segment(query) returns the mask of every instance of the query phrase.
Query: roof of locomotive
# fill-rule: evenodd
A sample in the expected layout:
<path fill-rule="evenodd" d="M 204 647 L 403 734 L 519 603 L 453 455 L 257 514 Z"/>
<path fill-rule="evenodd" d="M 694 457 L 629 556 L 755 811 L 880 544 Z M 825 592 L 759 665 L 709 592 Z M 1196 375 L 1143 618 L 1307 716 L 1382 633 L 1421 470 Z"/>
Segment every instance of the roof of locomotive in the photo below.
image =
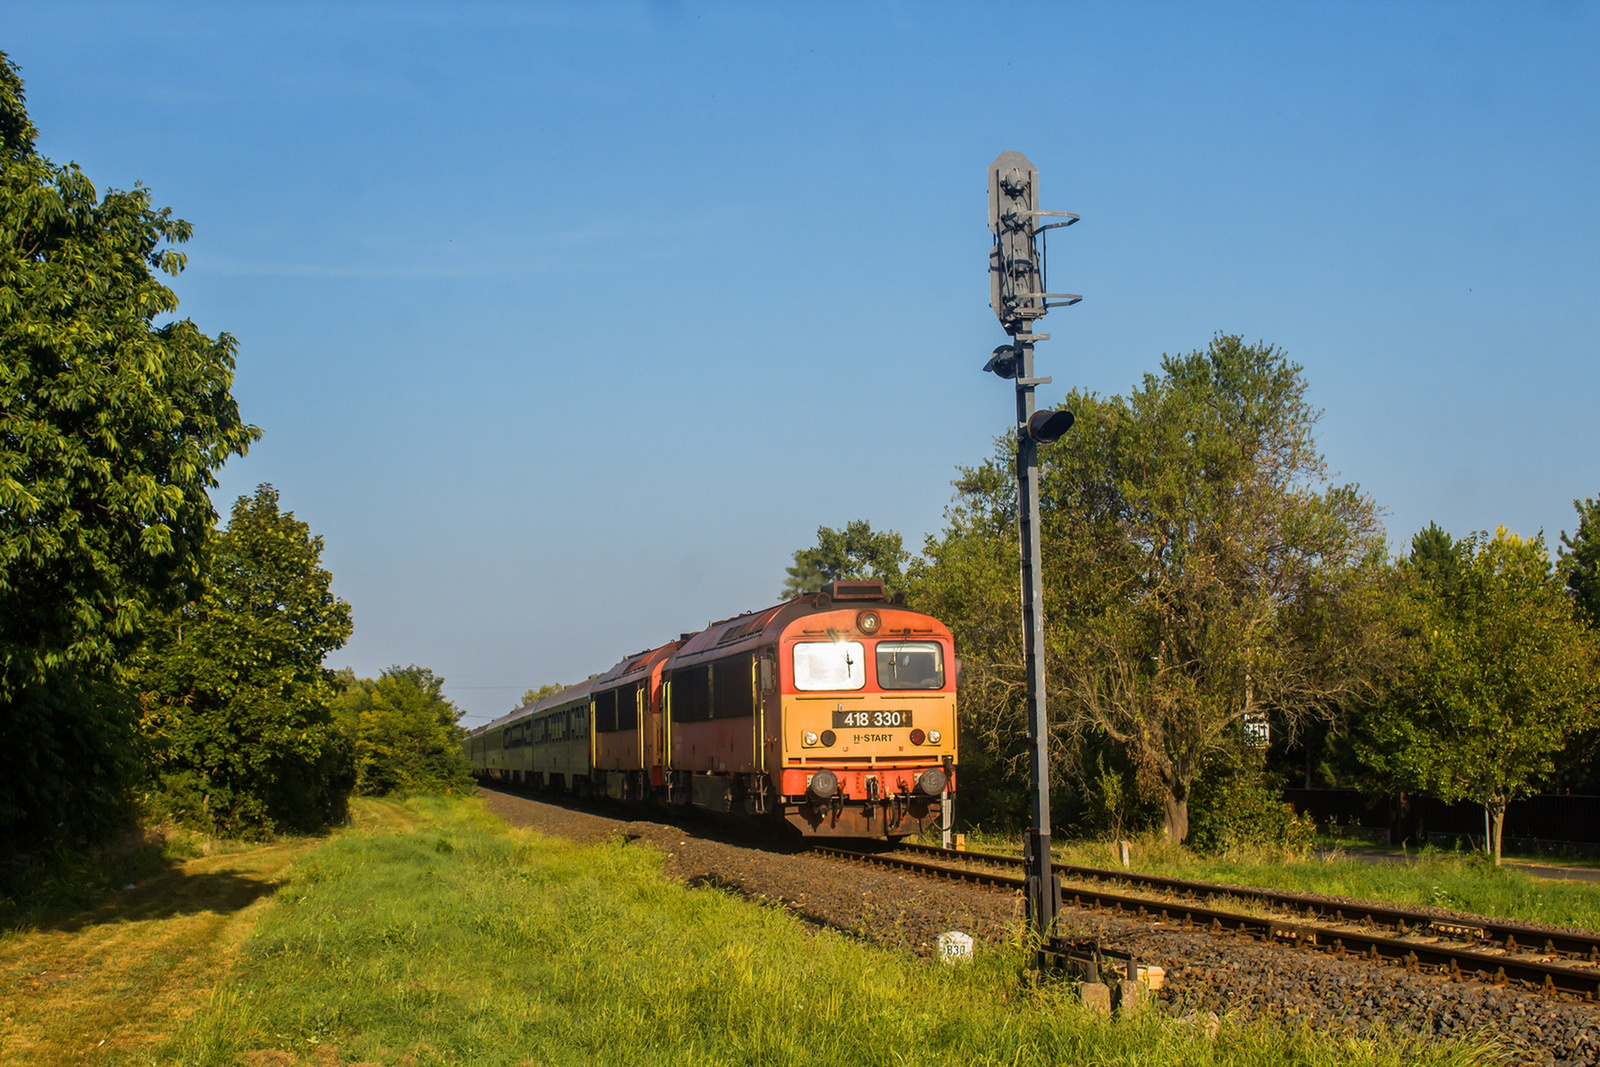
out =
<path fill-rule="evenodd" d="M 705 630 L 686 638 L 671 660 L 674 669 L 744 651 L 769 642 L 795 620 L 809 616 L 859 606 L 864 609 L 875 604 L 896 610 L 925 614 L 890 600 L 881 581 L 841 581 L 830 582 L 821 592 L 804 594 L 781 604 L 709 624 Z"/>

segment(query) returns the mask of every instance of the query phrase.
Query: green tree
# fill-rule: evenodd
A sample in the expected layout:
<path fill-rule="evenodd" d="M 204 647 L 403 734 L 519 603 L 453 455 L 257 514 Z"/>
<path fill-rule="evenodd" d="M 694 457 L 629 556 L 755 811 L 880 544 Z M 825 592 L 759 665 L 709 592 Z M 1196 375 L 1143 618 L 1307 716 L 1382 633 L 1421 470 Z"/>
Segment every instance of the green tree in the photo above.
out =
<path fill-rule="evenodd" d="M 1579 520 L 1577 530 L 1570 537 L 1564 530 L 1560 537 L 1562 547 L 1560 551 L 1559 572 L 1572 596 L 1578 614 L 1592 627 L 1600 627 L 1600 502 L 1589 498 L 1573 501 Z"/>
<path fill-rule="evenodd" d="M 471 768 L 461 746 L 463 732 L 458 724 L 460 712 L 442 693 L 444 680 L 425 667 L 390 667 L 376 680 L 355 680 L 353 673 L 345 677 L 345 688 L 337 703 L 338 720 L 353 743 L 357 773 L 356 790 L 364 795 L 411 795 L 425 793 L 446 793 L 471 787 Z"/>
<path fill-rule="evenodd" d="M 1024 668 L 1019 593 L 1020 561 L 1009 441 L 1000 441 L 998 459 L 974 468 L 962 468 L 955 483 L 956 497 L 945 512 L 945 529 L 937 536 L 927 535 L 922 552 L 908 567 L 908 600 L 919 610 L 935 615 L 950 627 L 961 662 L 960 695 L 957 705 L 962 767 L 960 813 L 965 824 L 1014 829 L 1027 823 L 1027 763 Z M 1065 786 L 1078 750 L 1059 743 L 1051 747 L 1054 783 Z M 1052 795 L 1059 801 L 1065 792 L 1059 789 Z"/>
<path fill-rule="evenodd" d="M 1470 800 L 1484 807 L 1494 862 L 1500 863 L 1503 816 L 1508 802 L 1529 792 L 1555 769 L 1555 759 L 1591 720 L 1596 706 L 1596 646 L 1593 634 L 1575 617 L 1559 578 L 1553 573 L 1542 537 L 1525 540 L 1500 528 L 1493 537 L 1479 533 L 1455 542 L 1454 586 L 1442 584 L 1419 551 L 1421 537 L 1400 570 L 1407 583 L 1407 654 L 1403 668 L 1387 694 L 1363 717 L 1358 752 L 1378 772 L 1445 801 Z"/>
<path fill-rule="evenodd" d="M 1458 589 L 1462 568 L 1462 560 L 1459 547 L 1449 533 L 1431 521 L 1428 526 L 1413 537 L 1409 562 L 1417 577 L 1426 581 L 1433 590 L 1443 597 L 1453 597 Z"/>
<path fill-rule="evenodd" d="M 1072 433 L 1042 453 L 1041 498 L 1049 700 L 1060 775 L 1082 775 L 1076 759 L 1099 736 L 1122 746 L 1145 794 L 1160 799 L 1166 833 L 1179 842 L 1187 836 L 1189 789 L 1210 762 L 1241 747 L 1246 719 L 1267 719 L 1294 731 L 1308 716 L 1327 715 L 1366 686 L 1382 658 L 1370 589 L 1383 564 L 1382 540 L 1371 501 L 1354 486 L 1327 486 L 1301 370 L 1274 348 L 1219 335 L 1205 351 L 1169 358 L 1125 398 L 1072 394 L 1067 404 L 1078 417 Z M 964 472 L 949 531 L 926 548 L 927 568 L 914 568 L 913 602 L 952 624 L 977 691 L 964 697 L 996 759 L 1019 753 L 1025 685 L 1016 594 L 1015 495 L 1010 472 L 1015 443 L 1003 438 L 998 455 L 980 470 Z M 973 716 L 963 713 L 963 731 L 973 731 Z"/>
<path fill-rule="evenodd" d="M 547 697 L 560 692 L 566 687 L 559 683 L 548 683 L 537 687 L 528 689 L 522 696 L 517 708 L 527 707 Z"/>
<path fill-rule="evenodd" d="M 178 275 L 186 260 L 170 246 L 186 241 L 192 230 L 140 187 L 100 194 L 76 165 L 59 166 L 38 154 L 17 68 L 0 52 L 0 847 L 96 836 L 113 826 L 139 764 L 133 740 L 134 713 L 119 668 L 138 643 L 146 617 L 199 594 L 204 546 L 217 517 L 207 493 L 216 483 L 212 473 L 230 456 L 243 453 L 259 432 L 242 422 L 231 394 L 235 344 L 230 336 L 207 337 L 187 318 L 154 324 L 177 309 L 178 300 L 157 274 Z"/>
<path fill-rule="evenodd" d="M 787 576 L 780 596 L 787 598 L 818 590 L 826 583 L 842 579 L 879 579 L 894 592 L 904 587 L 903 568 L 910 556 L 903 548 L 901 535 L 892 531 L 874 531 L 868 521 L 851 520 L 842 531 L 824 526 L 818 528 L 816 546 L 797 550 L 794 554 L 794 564 L 786 569 Z"/>
<path fill-rule="evenodd" d="M 210 585 L 201 599 L 157 618 L 135 674 L 144 707 L 143 729 L 151 744 L 162 793 L 174 810 L 226 835 L 256 836 L 282 829 L 312 831 L 342 818 L 353 778 L 349 745 L 333 721 L 331 705 L 336 695 L 331 673 L 320 665 L 327 653 L 342 646 L 351 632 L 350 606 L 331 592 L 331 574 L 319 563 L 324 542 L 290 512 L 280 512 L 278 491 L 262 484 L 252 497 L 240 497 L 210 555 Z"/>

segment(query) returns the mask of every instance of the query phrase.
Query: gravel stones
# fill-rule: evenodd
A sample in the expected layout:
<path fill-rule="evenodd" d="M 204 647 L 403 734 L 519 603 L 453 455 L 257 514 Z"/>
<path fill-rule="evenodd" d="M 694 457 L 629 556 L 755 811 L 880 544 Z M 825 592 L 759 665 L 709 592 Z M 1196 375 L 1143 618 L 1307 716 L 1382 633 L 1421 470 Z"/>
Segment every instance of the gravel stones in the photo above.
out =
<path fill-rule="evenodd" d="M 1516 1063 L 1600 1065 L 1600 1006 L 1569 997 L 1549 997 L 1514 987 L 1500 987 L 1299 949 L 1067 906 L 1061 918 L 1072 934 L 1093 935 L 1167 971 L 1162 1006 L 1176 1016 L 1206 1017 L 1208 1013 L 1270 1018 L 1287 1027 L 1388 1031 L 1419 1036 L 1493 1041 Z M 483 791 L 491 810 L 512 824 L 585 842 L 618 837 L 655 847 L 665 855 L 665 872 L 687 883 L 733 890 L 752 900 L 784 906 L 808 922 L 923 956 L 936 955 L 939 932 L 957 928 L 991 944 L 1017 940 L 1022 934 L 1022 898 L 1010 891 L 949 882 L 807 854 L 801 845 L 757 841 L 735 828 L 686 818 L 680 823 L 637 818 L 628 809 L 596 805 L 586 811 L 495 790 Z"/>

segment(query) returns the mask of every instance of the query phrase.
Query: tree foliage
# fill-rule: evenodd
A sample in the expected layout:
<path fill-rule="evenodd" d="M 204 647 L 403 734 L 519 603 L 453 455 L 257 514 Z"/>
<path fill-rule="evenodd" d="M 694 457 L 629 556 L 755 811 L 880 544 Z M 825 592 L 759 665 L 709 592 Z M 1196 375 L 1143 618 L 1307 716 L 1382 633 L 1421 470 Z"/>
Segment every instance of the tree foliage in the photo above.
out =
<path fill-rule="evenodd" d="M 1489 819 L 1495 863 L 1499 863 L 1502 819 L 1508 801 L 1527 793 L 1554 770 L 1555 758 L 1575 735 L 1591 722 L 1596 702 L 1596 647 L 1593 635 L 1573 616 L 1571 603 L 1552 568 L 1542 538 L 1527 540 L 1503 530 L 1442 543 L 1432 527 L 1414 540 L 1412 554 L 1400 567 L 1406 654 L 1401 672 L 1379 702 L 1363 718 L 1358 750 L 1369 766 L 1405 786 L 1449 802 L 1468 799 L 1483 806 Z"/>
<path fill-rule="evenodd" d="M 339 723 L 352 740 L 357 774 L 356 790 L 363 795 L 406 795 L 450 792 L 471 787 L 471 768 L 461 746 L 460 712 L 442 693 L 444 680 L 425 667 L 391 667 L 374 680 L 357 679 L 349 673 L 337 705 Z"/>
<path fill-rule="evenodd" d="M 910 604 L 936 616 L 951 629 L 955 648 L 962 661 L 961 688 L 957 705 L 962 767 L 960 807 L 966 821 L 1012 829 L 1026 823 L 1026 696 L 1019 594 L 1020 557 L 1016 521 L 1016 495 L 1010 472 L 1014 446 L 1002 439 L 996 459 L 977 467 L 960 469 L 954 500 L 945 512 L 946 527 L 938 537 L 930 535 L 908 571 Z M 1077 750 L 1060 743 L 1051 746 L 1053 780 L 1064 785 Z"/>
<path fill-rule="evenodd" d="M 1600 502 L 1587 498 L 1572 501 L 1580 519 L 1576 530 L 1572 535 L 1562 532 L 1559 571 L 1572 597 L 1577 612 L 1591 627 L 1600 628 Z"/>
<path fill-rule="evenodd" d="M 546 684 L 526 690 L 517 706 L 518 708 L 530 706 L 547 697 L 560 692 L 566 687 L 559 683 L 546 683 Z"/>
<path fill-rule="evenodd" d="M 38 154 L 17 68 L 0 52 L 0 514 L 0 840 L 18 844 L 50 836 L 82 837 L 105 831 L 135 770 L 129 706 L 122 696 L 117 667 L 137 644 L 147 616 L 192 597 L 200 585 L 204 547 L 216 517 L 208 496 L 214 472 L 229 456 L 243 453 L 258 431 L 242 422 L 231 394 L 235 344 L 226 334 L 208 338 L 187 318 L 154 324 L 177 309 L 178 300 L 157 274 L 178 275 L 185 258 L 171 247 L 188 239 L 190 226 L 152 203 L 145 188 L 100 193 L 76 165 L 59 166 Z"/>
<path fill-rule="evenodd" d="M 901 535 L 892 531 L 874 531 L 868 521 L 851 520 L 842 531 L 824 526 L 817 528 L 817 545 L 794 552 L 794 564 L 786 569 L 787 577 L 780 595 L 785 598 L 818 590 L 826 583 L 842 579 L 879 579 L 893 592 L 903 588 L 903 568 L 910 556 L 903 548 Z"/>
<path fill-rule="evenodd" d="M 149 739 L 161 787 L 180 813 L 224 834 L 250 837 L 283 829 L 311 831 L 341 818 L 353 777 L 349 745 L 334 723 L 330 707 L 336 694 L 330 673 L 320 665 L 327 653 L 342 646 L 352 630 L 350 607 L 330 592 L 331 574 L 319 564 L 324 542 L 290 512 L 280 512 L 277 490 L 262 484 L 252 497 L 240 497 L 209 555 L 209 586 L 201 599 L 157 617 L 135 675 L 144 709 L 142 728 Z"/>
<path fill-rule="evenodd" d="M 1327 486 L 1301 370 L 1275 348 L 1219 335 L 1205 351 L 1169 358 L 1125 398 L 1072 394 L 1067 405 L 1078 417 L 1073 433 L 1042 453 L 1041 494 L 1048 680 L 1058 779 L 1083 771 L 1080 755 L 1105 738 L 1120 748 L 1146 790 L 1162 799 L 1166 831 L 1177 841 L 1186 837 L 1189 789 L 1208 763 L 1242 744 L 1245 717 L 1264 715 L 1291 729 L 1308 716 L 1326 714 L 1367 684 L 1379 654 L 1367 590 L 1384 552 L 1372 502 L 1354 486 Z M 1024 673 L 1017 594 L 1016 502 L 1010 471 L 1015 443 L 1003 439 L 995 459 L 962 475 L 947 531 L 925 548 L 926 563 L 913 568 L 913 602 L 951 623 L 968 669 L 962 739 L 981 742 L 984 759 L 1016 764 L 1024 750 Z"/>

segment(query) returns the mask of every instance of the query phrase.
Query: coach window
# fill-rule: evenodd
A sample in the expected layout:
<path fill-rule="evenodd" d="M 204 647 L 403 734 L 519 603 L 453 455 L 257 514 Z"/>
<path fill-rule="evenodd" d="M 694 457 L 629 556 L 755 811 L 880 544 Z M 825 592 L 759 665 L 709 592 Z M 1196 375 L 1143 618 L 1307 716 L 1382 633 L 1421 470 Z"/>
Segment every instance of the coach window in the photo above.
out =
<path fill-rule="evenodd" d="M 849 641 L 831 642 L 798 642 L 793 647 L 793 663 L 796 688 L 803 691 L 834 690 L 857 690 L 865 686 L 864 646 L 859 642 Z"/>

